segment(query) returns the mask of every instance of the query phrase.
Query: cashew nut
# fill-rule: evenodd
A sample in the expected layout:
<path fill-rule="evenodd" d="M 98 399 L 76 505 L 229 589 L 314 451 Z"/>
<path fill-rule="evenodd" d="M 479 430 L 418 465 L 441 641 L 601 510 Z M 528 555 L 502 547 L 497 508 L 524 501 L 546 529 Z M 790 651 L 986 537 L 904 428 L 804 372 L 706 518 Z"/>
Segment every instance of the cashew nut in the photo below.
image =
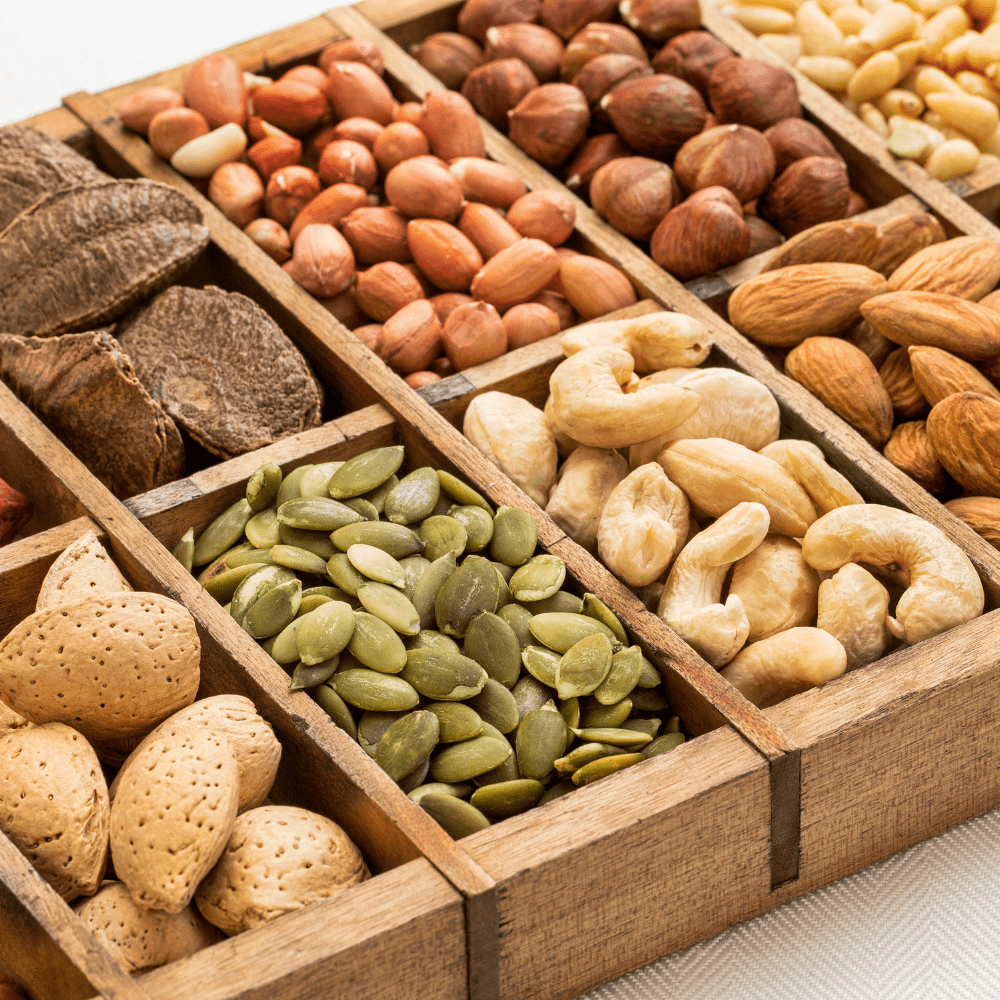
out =
<path fill-rule="evenodd" d="M 782 439 L 760 449 L 759 453 L 777 462 L 804 488 L 819 513 L 824 514 L 840 506 L 865 503 L 864 499 L 845 477 L 832 468 L 826 461 L 821 450 L 815 445 L 809 442 L 791 439 Z"/>
<path fill-rule="evenodd" d="M 844 646 L 847 656 L 847 669 L 852 670 L 880 659 L 891 641 L 888 625 L 889 594 L 885 587 L 868 572 L 854 563 L 847 563 L 830 578 L 819 585 L 817 627 L 828 632 Z"/>
<path fill-rule="evenodd" d="M 482 453 L 540 506 L 544 506 L 555 480 L 558 460 L 556 445 L 552 430 L 543 411 L 521 398 L 499 392 L 488 392 L 473 398 L 466 412 L 462 432 Z"/>
<path fill-rule="evenodd" d="M 766 708 L 809 688 L 821 685 L 844 674 L 847 664 L 847 656 L 843 646 L 827 632 L 817 628 L 795 627 L 747 646 L 721 672 L 749 701 L 761 708 Z"/>
<path fill-rule="evenodd" d="M 771 516 L 771 531 L 800 538 L 816 517 L 813 504 L 799 483 L 774 461 L 734 442 L 716 437 L 698 440 L 688 439 L 672 442 L 660 454 L 657 459 L 669 476 L 689 497 L 695 517 L 705 514 L 719 516 L 744 500 L 763 504 Z"/>
<path fill-rule="evenodd" d="M 817 594 L 820 584 L 818 574 L 803 559 L 800 544 L 785 536 L 769 535 L 755 550 L 735 564 L 728 594 L 740 596 L 749 624 L 748 641 L 752 643 L 793 627 L 812 624 L 817 608 Z"/>
<path fill-rule="evenodd" d="M 700 397 L 695 393 L 671 384 L 653 386 L 641 392 L 625 393 L 622 389 L 634 371 L 632 357 L 626 351 L 605 347 L 587 347 L 562 362 L 549 378 L 552 401 L 551 420 L 558 429 L 583 444 L 594 447 L 617 448 L 643 441 L 669 430 L 693 414 L 700 404 Z"/>
<path fill-rule="evenodd" d="M 605 504 L 612 491 L 628 474 L 628 465 L 624 458 L 615 451 L 580 446 L 573 451 L 560 469 L 558 481 L 551 491 L 545 511 L 566 534 L 584 548 L 596 553 L 598 527 Z"/>
<path fill-rule="evenodd" d="M 556 442 L 559 458 L 566 459 L 577 449 L 584 446 L 564 433 L 555 425 L 552 415 L 553 398 L 550 392 L 543 411 L 548 421 Z"/>
<path fill-rule="evenodd" d="M 749 623 L 739 596 L 731 594 L 724 605 L 720 603 L 724 580 L 731 564 L 747 555 L 762 542 L 767 533 L 770 519 L 767 509 L 760 503 L 744 502 L 738 504 L 690 541 L 678 555 L 668 576 L 657 610 L 659 616 L 712 665 L 718 667 L 730 661 L 744 644 L 749 630 Z"/>
<path fill-rule="evenodd" d="M 706 368 L 687 372 L 672 382 L 697 393 L 701 400 L 698 410 L 681 424 L 656 438 L 633 446 L 630 450 L 630 465 L 635 468 L 655 459 L 662 447 L 671 441 L 684 439 L 723 438 L 743 445 L 755 452 L 777 439 L 780 425 L 780 411 L 772 392 L 756 379 L 742 373 L 723 368 Z M 639 392 L 646 387 L 640 382 Z"/>
<path fill-rule="evenodd" d="M 937 528 L 915 515 L 882 505 L 864 504 L 837 508 L 818 519 L 807 531 L 803 540 L 803 556 L 810 565 L 819 570 L 838 569 L 850 562 L 859 562 L 900 574 L 907 588 L 897 603 L 895 619 L 887 620 L 891 632 L 911 645 L 977 617 L 984 609 L 984 594 L 981 582 L 968 557 Z"/>
<path fill-rule="evenodd" d="M 605 564 L 628 585 L 636 587 L 650 584 L 663 574 L 683 545 L 687 535 L 689 518 L 689 503 L 683 492 L 669 480 L 661 467 L 654 462 L 641 467 L 628 475 L 612 490 L 601 516 L 597 534 L 598 552 Z"/>
<path fill-rule="evenodd" d="M 712 338 L 704 325 L 694 318 L 675 312 L 664 311 L 627 319 L 585 324 L 569 330 L 563 335 L 560 343 L 566 356 L 570 356 L 588 347 L 615 347 L 626 351 L 633 356 L 636 372 L 648 373 L 671 367 L 694 368 L 706 359 L 712 346 Z"/>

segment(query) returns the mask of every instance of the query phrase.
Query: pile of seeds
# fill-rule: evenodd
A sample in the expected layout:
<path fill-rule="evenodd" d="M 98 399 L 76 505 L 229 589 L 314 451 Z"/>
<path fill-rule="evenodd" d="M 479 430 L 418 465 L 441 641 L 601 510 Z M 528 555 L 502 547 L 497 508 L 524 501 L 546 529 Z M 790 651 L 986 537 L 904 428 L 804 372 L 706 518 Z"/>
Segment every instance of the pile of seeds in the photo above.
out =
<path fill-rule="evenodd" d="M 189 568 L 206 565 L 198 579 L 276 661 L 292 671 L 292 689 L 310 688 L 319 704 L 416 801 L 454 837 L 461 837 L 683 743 L 678 718 L 670 718 L 659 672 L 628 639 L 619 619 L 592 593 L 581 598 L 562 589 L 567 573 L 561 558 L 536 553 L 538 525 L 526 511 L 502 506 L 496 513 L 479 493 L 449 473 L 424 466 L 399 479 L 405 449 L 390 445 L 344 461 L 300 466 L 284 477 L 276 464 L 263 465 L 248 481 L 246 495 L 212 522 L 197 540 L 189 530 L 174 553 Z"/>

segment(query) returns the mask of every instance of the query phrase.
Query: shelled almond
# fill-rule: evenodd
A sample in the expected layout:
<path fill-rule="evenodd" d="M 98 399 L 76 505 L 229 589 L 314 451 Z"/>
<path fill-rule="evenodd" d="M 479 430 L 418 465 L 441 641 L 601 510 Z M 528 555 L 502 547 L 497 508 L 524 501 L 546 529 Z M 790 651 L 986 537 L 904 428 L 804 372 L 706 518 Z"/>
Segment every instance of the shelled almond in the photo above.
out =
<path fill-rule="evenodd" d="M 208 176 L 208 195 L 219 208 L 350 330 L 364 330 L 362 337 L 395 370 L 422 385 L 565 327 L 579 315 L 589 319 L 635 302 L 635 290 L 619 269 L 587 255 L 554 251 L 572 237 L 576 217 L 572 200 L 556 191 L 529 192 L 514 170 L 486 159 L 483 139 L 472 105 L 461 94 L 431 91 L 423 104 L 396 102 L 381 76 L 381 64 L 369 47 L 337 42 L 320 52 L 318 66 L 297 66 L 277 79 L 235 73 L 224 56 L 207 57 L 191 70 L 200 111 L 183 106 L 181 96 L 157 87 L 138 92 L 123 108 L 124 121 L 138 132 L 148 132 L 159 116 L 188 115 L 198 127 L 187 145 L 160 145 L 175 167 L 194 162 L 196 176 Z M 446 294 L 488 304 L 498 313 L 494 324 L 482 311 L 463 313 L 462 336 L 446 334 Z M 470 43 L 438 39 L 425 51 L 440 63 L 448 53 L 470 62 Z M 222 155 L 218 148 L 237 139 L 234 106 L 242 100 L 249 147 Z M 208 125 L 227 113 L 228 139 Z M 203 79 L 218 79 L 216 104 Z M 507 322 L 499 322 L 511 308 L 527 305 Z"/>
<path fill-rule="evenodd" d="M 508 23 L 515 13 L 480 11 L 478 0 L 468 0 L 458 19 L 460 33 L 438 33 L 411 49 L 417 60 L 468 96 L 478 111 L 534 159 L 560 174 L 569 188 L 589 200 L 599 215 L 625 235 L 648 245 L 653 260 L 684 281 L 736 262 L 820 222 L 844 218 L 865 210 L 867 203 L 851 189 L 846 166 L 820 130 L 803 120 L 793 76 L 759 61 L 735 57 L 729 48 L 701 29 L 698 2 L 619 5 L 623 23 L 613 23 L 615 4 L 594 8 L 556 1 L 525 15 L 542 23 Z M 719 189 L 727 189 L 733 198 L 719 197 Z"/>

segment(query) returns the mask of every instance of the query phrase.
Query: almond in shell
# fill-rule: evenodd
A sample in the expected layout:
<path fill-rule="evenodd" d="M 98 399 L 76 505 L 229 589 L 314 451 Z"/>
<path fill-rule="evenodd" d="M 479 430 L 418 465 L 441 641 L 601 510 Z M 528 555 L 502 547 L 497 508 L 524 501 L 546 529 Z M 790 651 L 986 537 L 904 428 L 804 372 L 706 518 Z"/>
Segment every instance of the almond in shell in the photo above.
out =
<path fill-rule="evenodd" d="M 133 589 L 124 578 L 97 537 L 93 530 L 86 532 L 75 542 L 65 549 L 52 565 L 43 580 L 36 603 L 36 612 L 91 595 L 103 596 L 107 594 L 129 591 Z"/>
<path fill-rule="evenodd" d="M 944 293 L 975 301 L 979 300 L 994 289 L 1000 277 L 1000 245 L 989 239 L 973 236 L 962 236 L 932 245 L 916 253 L 898 267 L 890 276 L 888 286 L 891 292 L 909 290 Z"/>
<path fill-rule="evenodd" d="M 983 394 L 1000 401 L 1000 391 L 972 365 L 942 349 L 928 346 L 911 346 L 907 349 L 915 382 L 928 403 L 932 407 L 946 397 L 955 393 L 969 391 Z"/>
<path fill-rule="evenodd" d="M 925 421 L 908 421 L 897 425 L 882 452 L 890 462 L 905 472 L 927 491 L 933 493 L 940 492 L 946 484 L 947 478 L 945 471 L 939 460 L 927 433 Z"/>

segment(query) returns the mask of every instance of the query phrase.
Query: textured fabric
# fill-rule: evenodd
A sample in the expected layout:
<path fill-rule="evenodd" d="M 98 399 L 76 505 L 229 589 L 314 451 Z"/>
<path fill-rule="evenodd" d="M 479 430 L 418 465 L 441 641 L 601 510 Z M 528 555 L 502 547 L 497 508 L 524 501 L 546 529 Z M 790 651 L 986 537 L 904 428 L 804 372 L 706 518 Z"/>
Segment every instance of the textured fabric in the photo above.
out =
<path fill-rule="evenodd" d="M 586 1000 L 874 1000 L 980 1000 L 1000 996 L 1000 950 L 996 943 L 1000 927 L 1000 809 L 958 828 L 672 956 L 662 959 L 586 995 Z"/>

